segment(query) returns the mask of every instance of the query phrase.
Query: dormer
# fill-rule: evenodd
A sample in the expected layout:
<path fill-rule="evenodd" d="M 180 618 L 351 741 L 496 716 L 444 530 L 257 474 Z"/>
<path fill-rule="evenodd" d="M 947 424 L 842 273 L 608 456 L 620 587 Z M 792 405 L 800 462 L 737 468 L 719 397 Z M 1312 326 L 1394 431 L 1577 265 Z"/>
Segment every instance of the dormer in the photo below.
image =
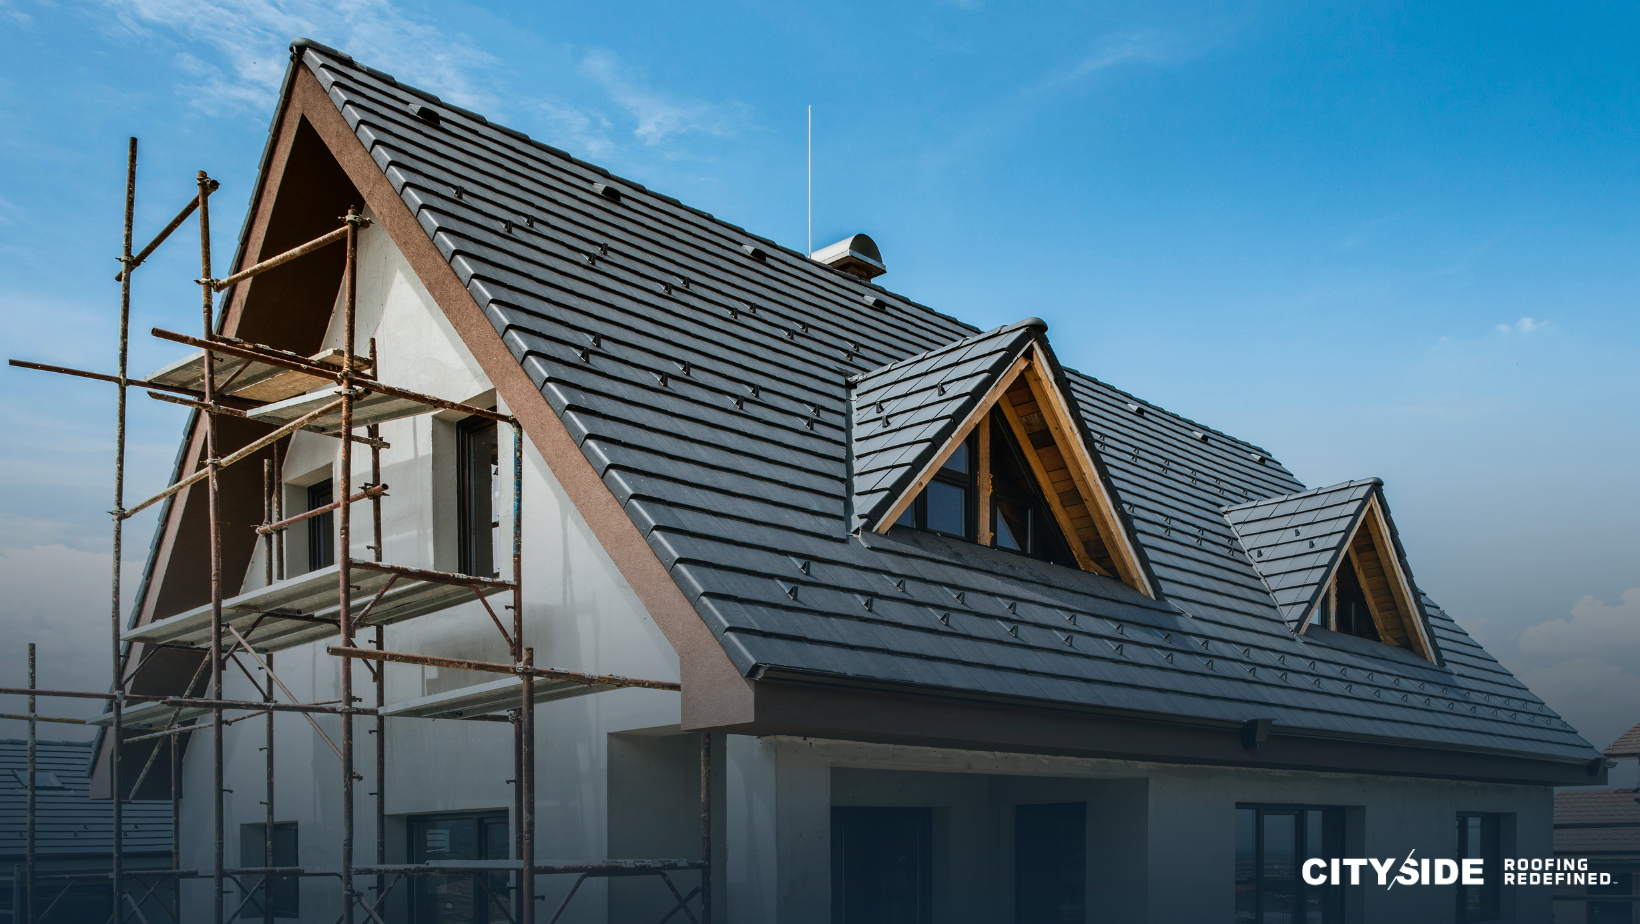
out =
<path fill-rule="evenodd" d="M 1418 592 L 1395 533 L 1379 479 L 1374 478 L 1223 508 L 1225 514 L 1253 565 L 1269 589 L 1290 629 L 1299 634 L 1318 627 L 1407 649 L 1432 662 L 1441 663 Z"/>
<path fill-rule="evenodd" d="M 928 530 L 1005 551 L 1115 578 L 1150 597 L 1156 595 L 1095 453 L 1045 337 L 1046 323 L 1034 318 L 956 342 L 852 378 L 854 525 L 880 534 L 898 526 Z"/>

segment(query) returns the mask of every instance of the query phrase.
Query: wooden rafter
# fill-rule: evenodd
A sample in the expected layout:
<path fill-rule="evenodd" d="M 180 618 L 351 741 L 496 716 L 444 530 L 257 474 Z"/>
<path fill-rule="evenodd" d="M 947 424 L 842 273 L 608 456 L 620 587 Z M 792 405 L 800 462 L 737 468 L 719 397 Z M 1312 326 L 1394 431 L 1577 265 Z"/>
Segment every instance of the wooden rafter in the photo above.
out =
<path fill-rule="evenodd" d="M 1418 607 L 1416 593 L 1394 550 L 1387 520 L 1377 497 L 1371 496 L 1358 522 L 1316 603 L 1317 608 L 1330 601 L 1328 610 L 1336 621 L 1338 611 L 1337 596 L 1338 571 L 1346 557 L 1353 567 L 1366 599 L 1369 612 L 1381 639 L 1390 644 L 1408 648 L 1427 660 L 1435 661 L 1434 649 Z M 1299 631 L 1304 632 L 1311 620 L 1307 618 Z"/>
<path fill-rule="evenodd" d="M 989 416 L 992 407 L 1001 409 L 1081 569 L 1117 578 L 1149 597 L 1156 596 L 1116 513 L 1114 500 L 1098 473 L 1064 397 L 1040 362 L 1035 347 L 1022 354 L 985 394 L 979 404 L 875 527 L 877 533 L 886 533 L 924 489 L 957 448 L 972 432 L 979 432 L 979 543 L 989 546 L 995 539 L 990 521 Z"/>

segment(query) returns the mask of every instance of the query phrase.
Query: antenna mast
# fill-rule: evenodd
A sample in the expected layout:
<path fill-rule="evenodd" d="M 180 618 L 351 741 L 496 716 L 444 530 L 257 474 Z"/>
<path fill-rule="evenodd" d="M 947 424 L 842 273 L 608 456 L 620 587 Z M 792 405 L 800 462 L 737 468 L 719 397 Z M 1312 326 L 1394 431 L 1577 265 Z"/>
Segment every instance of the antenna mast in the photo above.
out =
<path fill-rule="evenodd" d="M 807 253 L 812 255 L 813 251 L 812 242 L 812 103 L 808 107 L 807 179 Z"/>

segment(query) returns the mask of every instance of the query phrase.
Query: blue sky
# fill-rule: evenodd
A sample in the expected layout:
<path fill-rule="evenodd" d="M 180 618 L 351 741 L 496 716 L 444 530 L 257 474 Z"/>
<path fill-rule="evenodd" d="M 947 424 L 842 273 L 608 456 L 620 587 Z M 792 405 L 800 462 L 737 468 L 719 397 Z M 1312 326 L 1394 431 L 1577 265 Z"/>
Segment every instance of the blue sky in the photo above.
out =
<path fill-rule="evenodd" d="M 231 253 L 293 36 L 303 35 L 799 250 L 805 245 L 804 111 L 814 104 L 814 244 L 866 230 L 883 246 L 890 288 L 984 327 L 1041 315 L 1064 362 L 1173 410 L 1266 447 L 1311 486 L 1382 476 L 1419 582 L 1552 704 L 1602 745 L 1640 717 L 1640 497 L 1633 460 L 1640 449 L 1640 176 L 1640 60 L 1633 55 L 1640 13 L 1594 4 L 1007 4 L 999 2 L 435 5 L 387 0 L 122 0 L 76 3 L 0 0 L 0 332 L 9 356 L 111 368 L 124 137 L 142 138 L 139 237 L 158 227 L 188 194 L 196 168 L 223 180 L 215 208 L 218 252 Z M 13 673 L 22 641 L 37 639 L 62 683 L 102 684 L 104 652 L 74 655 L 68 641 L 105 631 L 111 401 L 106 387 L 0 369 L 0 596 L 13 608 L 0 623 L 0 672 Z M 197 265 L 189 245 L 178 245 L 142 271 L 134 327 L 193 324 Z M 133 492 L 160 486 L 174 454 L 182 413 L 137 396 L 133 414 Z M 132 367 L 139 374 L 173 357 L 173 349 L 138 337 Z M 139 558 L 153 521 L 131 527 Z"/>

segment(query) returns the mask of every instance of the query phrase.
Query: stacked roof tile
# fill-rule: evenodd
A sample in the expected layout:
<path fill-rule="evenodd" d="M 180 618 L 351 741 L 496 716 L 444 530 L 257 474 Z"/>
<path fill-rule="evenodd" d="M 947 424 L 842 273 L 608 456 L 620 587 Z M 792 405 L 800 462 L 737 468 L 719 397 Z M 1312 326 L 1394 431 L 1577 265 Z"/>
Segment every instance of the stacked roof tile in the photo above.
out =
<path fill-rule="evenodd" d="M 903 528 L 855 534 L 850 498 L 878 512 L 968 400 L 1032 325 L 1024 322 L 979 338 L 974 328 L 700 212 L 310 44 L 299 53 L 378 164 L 741 671 L 815 673 L 1067 703 L 1114 712 L 1231 720 L 1274 716 L 1279 726 L 1587 761 L 1597 753 L 1426 597 L 1425 606 L 1447 662 L 1438 667 L 1402 649 L 1317 629 L 1296 637 L 1221 508 L 1306 490 L 1262 450 L 1140 401 L 1090 376 L 1066 370 L 1067 388 L 1163 600 L 1150 600 L 1115 580 Z M 875 446 L 848 420 L 850 377 L 863 374 L 860 389 L 880 388 L 911 413 L 912 427 Z M 923 386 L 948 374 L 971 387 L 945 403 Z M 438 109 L 440 119 L 418 118 L 411 106 Z"/>
<path fill-rule="evenodd" d="M 1602 854 L 1640 857 L 1640 789 L 1573 789 L 1557 792 L 1555 799 L 1554 824 L 1554 849 L 1557 854 L 1586 855 Z"/>

